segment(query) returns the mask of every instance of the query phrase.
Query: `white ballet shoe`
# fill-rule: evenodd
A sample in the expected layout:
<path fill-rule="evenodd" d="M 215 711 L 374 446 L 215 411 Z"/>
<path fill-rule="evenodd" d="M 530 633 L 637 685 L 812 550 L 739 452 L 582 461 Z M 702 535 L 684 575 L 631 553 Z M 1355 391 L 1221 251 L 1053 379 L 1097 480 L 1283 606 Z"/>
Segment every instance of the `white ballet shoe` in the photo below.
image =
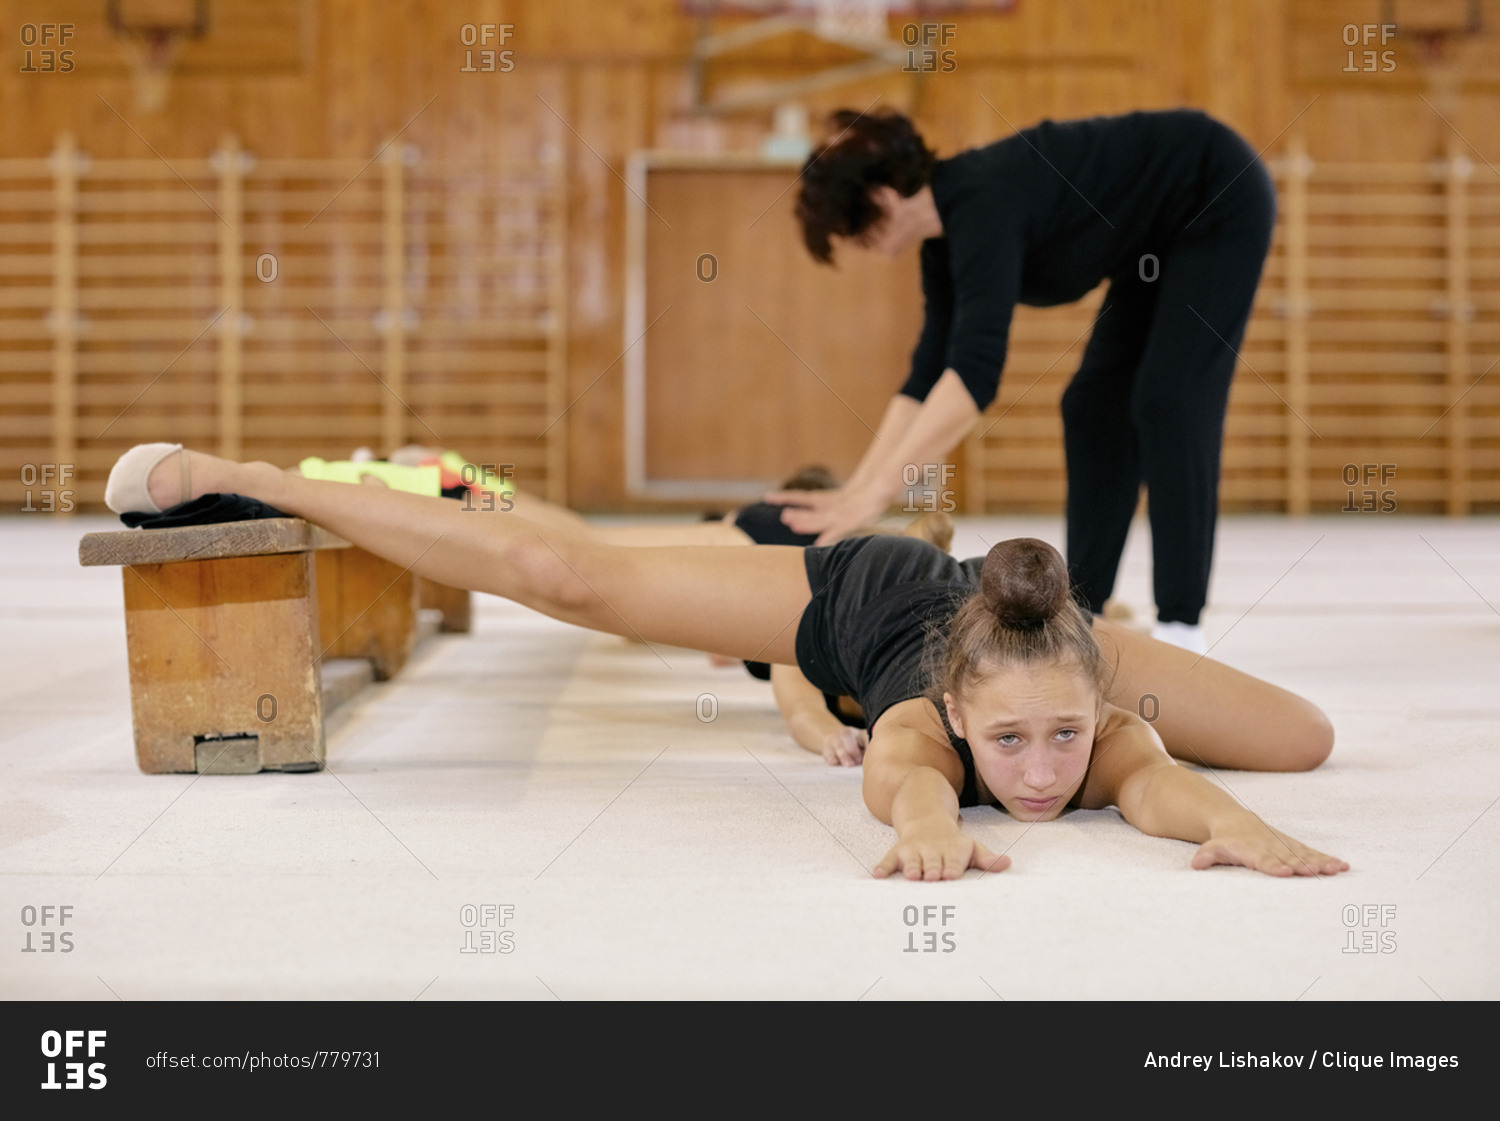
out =
<path fill-rule="evenodd" d="M 1180 622 L 1156 622 L 1152 629 L 1151 636 L 1156 639 L 1182 648 L 1199 655 L 1206 654 L 1206 643 L 1201 625 L 1191 625 Z"/>
<path fill-rule="evenodd" d="M 173 453 L 182 452 L 179 458 L 182 497 L 190 495 L 189 458 L 181 444 L 151 443 L 132 447 L 119 458 L 110 473 L 105 490 L 105 504 L 116 513 L 137 512 L 155 514 L 164 512 L 150 497 L 147 483 L 151 472 L 162 460 Z"/>

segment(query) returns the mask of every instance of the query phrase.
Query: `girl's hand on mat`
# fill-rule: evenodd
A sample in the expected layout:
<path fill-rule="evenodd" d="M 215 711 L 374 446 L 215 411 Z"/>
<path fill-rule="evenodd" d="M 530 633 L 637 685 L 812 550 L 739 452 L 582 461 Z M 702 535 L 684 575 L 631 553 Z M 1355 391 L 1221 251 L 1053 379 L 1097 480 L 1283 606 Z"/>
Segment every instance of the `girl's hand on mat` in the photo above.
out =
<path fill-rule="evenodd" d="M 897 871 L 903 871 L 906 879 L 931 881 L 959 879 L 970 867 L 989 872 L 1000 872 L 1009 867 L 1012 860 L 1007 856 L 994 854 L 983 845 L 951 827 L 945 830 L 919 831 L 902 838 L 886 855 L 872 873 L 878 878 L 885 878 Z"/>
<path fill-rule="evenodd" d="M 1195 869 L 1205 869 L 1217 864 L 1239 865 L 1277 877 L 1329 875 L 1350 870 L 1347 862 L 1318 851 L 1266 826 L 1257 819 L 1221 836 L 1215 836 L 1200 846 L 1190 865 Z"/>
<path fill-rule="evenodd" d="M 795 533 L 818 534 L 816 545 L 832 544 L 852 532 L 878 520 L 885 512 L 887 502 L 883 497 L 864 490 L 852 490 L 847 487 L 828 491 L 779 491 L 766 494 L 765 501 L 786 506 L 782 513 L 782 522 Z"/>
<path fill-rule="evenodd" d="M 823 740 L 822 751 L 823 758 L 830 766 L 840 766 L 853 767 L 861 765 L 864 751 L 868 744 L 868 732 L 864 729 L 846 726 L 828 733 Z"/>

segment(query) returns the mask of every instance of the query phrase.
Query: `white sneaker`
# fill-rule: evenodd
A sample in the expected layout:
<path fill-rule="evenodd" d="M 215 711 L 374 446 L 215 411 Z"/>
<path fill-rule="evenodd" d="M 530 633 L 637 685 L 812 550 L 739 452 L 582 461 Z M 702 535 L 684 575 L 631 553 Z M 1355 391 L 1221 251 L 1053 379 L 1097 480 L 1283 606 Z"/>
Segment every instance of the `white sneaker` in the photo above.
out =
<path fill-rule="evenodd" d="M 1157 622 L 1153 627 L 1151 636 L 1156 639 L 1182 648 L 1199 655 L 1206 654 L 1206 642 L 1201 625 L 1191 625 L 1180 622 Z"/>

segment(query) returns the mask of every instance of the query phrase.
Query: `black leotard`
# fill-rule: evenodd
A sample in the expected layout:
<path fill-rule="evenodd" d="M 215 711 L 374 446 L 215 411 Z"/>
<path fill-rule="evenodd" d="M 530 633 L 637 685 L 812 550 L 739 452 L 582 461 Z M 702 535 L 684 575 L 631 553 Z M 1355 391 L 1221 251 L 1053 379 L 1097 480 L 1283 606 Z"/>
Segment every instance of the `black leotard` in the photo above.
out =
<path fill-rule="evenodd" d="M 926 693 L 923 658 L 929 634 L 945 627 L 956 610 L 975 590 L 985 558 L 977 557 L 961 562 L 924 540 L 890 535 L 847 539 L 830 546 L 804 548 L 804 558 L 812 597 L 799 625 L 795 648 L 800 671 L 821 691 L 853 696 L 860 704 L 871 729 L 889 706 Z M 959 797 L 960 806 L 978 805 L 977 781 L 969 744 L 954 734 L 940 708 L 939 712 L 953 748 L 963 762 L 965 778 Z"/>
<path fill-rule="evenodd" d="M 810 546 L 816 539 L 818 534 L 798 534 L 780 519 L 785 505 L 759 502 L 742 507 L 736 514 L 734 525 L 758 544 Z M 843 725 L 862 728 L 868 726 L 864 718 L 843 712 L 839 706 L 839 694 L 824 693 L 825 706 Z M 765 681 L 770 680 L 770 665 L 763 662 L 744 661 L 745 668 L 752 676 Z"/>

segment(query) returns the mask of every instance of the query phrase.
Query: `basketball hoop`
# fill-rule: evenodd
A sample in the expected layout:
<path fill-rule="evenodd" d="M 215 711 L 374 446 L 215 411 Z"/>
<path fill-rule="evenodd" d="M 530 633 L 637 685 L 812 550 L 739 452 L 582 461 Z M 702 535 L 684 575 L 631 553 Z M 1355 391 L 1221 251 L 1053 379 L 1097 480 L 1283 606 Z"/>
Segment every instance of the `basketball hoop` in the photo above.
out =
<path fill-rule="evenodd" d="M 107 0 L 107 21 L 115 41 L 131 67 L 135 111 L 143 113 L 161 112 L 166 106 L 171 68 L 185 41 L 203 39 L 209 28 L 208 0 Z"/>

